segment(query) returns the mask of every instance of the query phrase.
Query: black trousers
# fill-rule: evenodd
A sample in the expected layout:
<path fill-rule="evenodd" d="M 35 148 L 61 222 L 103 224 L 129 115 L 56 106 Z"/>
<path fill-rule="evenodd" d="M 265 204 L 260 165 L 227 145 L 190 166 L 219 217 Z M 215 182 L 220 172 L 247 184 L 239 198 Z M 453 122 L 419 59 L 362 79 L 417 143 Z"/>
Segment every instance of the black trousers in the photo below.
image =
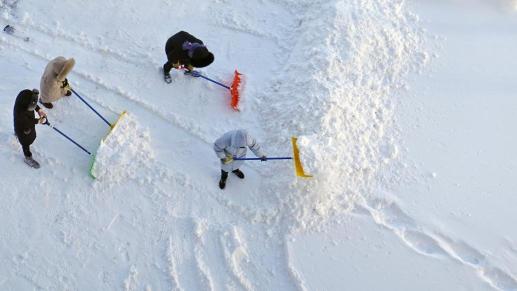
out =
<path fill-rule="evenodd" d="M 23 139 L 18 138 L 18 136 L 17 135 L 18 140 L 20 143 L 22 147 L 23 152 L 26 158 L 27 157 L 32 157 L 32 154 L 30 150 L 30 147 L 34 140 L 30 141 L 22 138 Z"/>
<path fill-rule="evenodd" d="M 221 178 L 222 180 L 226 180 L 228 177 L 228 172 L 227 172 L 223 170 L 221 170 Z"/>
<path fill-rule="evenodd" d="M 171 62 L 167 61 L 163 66 L 163 67 L 164 74 L 170 74 L 171 69 L 172 71 L 173 66 Z"/>
<path fill-rule="evenodd" d="M 223 170 L 221 170 L 221 178 L 222 180 L 226 180 L 228 177 L 228 175 L 229 173 Z M 239 171 L 239 169 L 237 169 L 235 170 L 231 171 L 234 173 Z"/>
<path fill-rule="evenodd" d="M 30 150 L 30 144 L 22 144 L 23 154 L 24 152 L 25 157 L 32 157 L 32 154 Z"/>

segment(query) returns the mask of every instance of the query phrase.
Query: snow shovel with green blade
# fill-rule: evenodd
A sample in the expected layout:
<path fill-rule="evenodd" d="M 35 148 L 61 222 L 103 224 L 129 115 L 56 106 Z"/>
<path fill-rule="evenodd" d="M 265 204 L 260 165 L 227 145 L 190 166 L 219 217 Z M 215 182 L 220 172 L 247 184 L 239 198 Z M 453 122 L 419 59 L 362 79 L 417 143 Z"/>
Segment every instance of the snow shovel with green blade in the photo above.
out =
<path fill-rule="evenodd" d="M 90 177 L 94 179 L 96 179 L 95 173 L 95 169 L 96 163 L 95 164 L 96 158 L 96 154 L 98 150 L 102 145 L 110 134 L 115 130 L 117 125 L 122 118 L 127 114 L 127 111 L 123 111 L 119 116 L 114 124 L 110 124 L 110 129 L 103 139 L 101 141 L 98 148 L 97 149 L 96 153 L 92 154 L 92 157 L 90 161 L 89 172 Z"/>

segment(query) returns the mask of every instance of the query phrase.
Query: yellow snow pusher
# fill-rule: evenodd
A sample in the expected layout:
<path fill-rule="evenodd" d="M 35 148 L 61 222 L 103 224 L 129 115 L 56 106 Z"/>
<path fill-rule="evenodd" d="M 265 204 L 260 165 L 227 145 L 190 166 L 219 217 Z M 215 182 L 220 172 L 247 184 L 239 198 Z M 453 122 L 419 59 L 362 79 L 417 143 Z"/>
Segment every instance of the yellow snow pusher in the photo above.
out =
<path fill-rule="evenodd" d="M 127 111 L 123 111 L 119 116 L 115 122 L 116 123 L 110 124 L 110 128 L 108 132 L 100 142 L 99 147 L 98 147 L 96 152 L 91 155 L 90 165 L 89 169 L 89 173 L 92 178 L 96 179 L 95 172 L 96 160 L 96 156 L 98 151 L 102 146 L 110 134 L 116 129 L 117 125 L 122 118 L 127 115 Z"/>
<path fill-rule="evenodd" d="M 112 124 L 103 116 L 88 103 L 85 99 L 72 88 L 70 87 L 71 92 L 76 96 L 90 109 L 109 126 L 109 130 L 105 137 L 101 141 L 96 151 L 92 153 L 86 150 L 75 142 L 74 143 L 80 147 L 91 156 L 89 169 L 89 173 L 91 177 L 95 179 L 95 164 L 97 153 L 99 149 L 103 144 L 106 140 L 109 135 L 115 130 L 118 123 L 127 113 L 126 111 L 123 111 L 118 117 L 116 121 Z"/>
<path fill-rule="evenodd" d="M 44 124 L 47 125 L 64 137 L 71 142 L 81 149 L 86 153 L 91 156 L 90 161 L 89 173 L 91 177 L 95 179 L 95 170 L 96 152 L 94 153 L 91 152 L 77 142 L 59 129 L 49 123 L 48 118 Z M 116 128 L 116 126 L 121 118 L 126 115 L 126 111 L 122 112 L 124 113 L 121 113 L 116 122 L 112 125 L 110 123 L 110 130 L 106 136 L 102 139 L 99 148 L 101 147 L 103 143 L 111 132 Z"/>
<path fill-rule="evenodd" d="M 310 178 L 314 176 L 305 173 L 300 158 L 299 149 L 297 145 L 297 138 L 292 136 L 291 140 L 293 155 L 292 157 L 267 157 L 266 160 L 293 160 L 294 164 L 295 172 L 296 176 L 303 178 Z M 234 160 L 241 160 L 260 161 L 264 161 L 264 159 L 260 158 L 234 158 Z"/>

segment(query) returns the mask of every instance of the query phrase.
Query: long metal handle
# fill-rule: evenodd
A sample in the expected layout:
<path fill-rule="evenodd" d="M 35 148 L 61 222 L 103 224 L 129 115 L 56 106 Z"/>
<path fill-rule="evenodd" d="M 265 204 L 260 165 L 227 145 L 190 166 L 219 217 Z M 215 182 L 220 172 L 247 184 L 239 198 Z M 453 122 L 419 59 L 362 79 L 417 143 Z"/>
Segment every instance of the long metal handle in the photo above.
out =
<path fill-rule="evenodd" d="M 82 146 L 76 142 L 64 133 L 57 128 L 56 128 L 53 126 L 47 121 L 47 123 L 44 123 L 53 129 L 71 142 L 73 143 L 80 148 L 89 155 L 91 155 L 91 152 L 90 152 Z"/>
<path fill-rule="evenodd" d="M 111 123 L 109 122 L 98 112 L 86 101 L 77 93 L 74 89 L 70 88 L 73 93 L 85 104 L 95 113 L 108 125 L 111 127 L 113 127 Z"/>
<path fill-rule="evenodd" d="M 267 157 L 267 160 L 291 160 L 294 158 L 290 157 Z M 232 160 L 261 160 L 261 158 L 235 158 Z"/>

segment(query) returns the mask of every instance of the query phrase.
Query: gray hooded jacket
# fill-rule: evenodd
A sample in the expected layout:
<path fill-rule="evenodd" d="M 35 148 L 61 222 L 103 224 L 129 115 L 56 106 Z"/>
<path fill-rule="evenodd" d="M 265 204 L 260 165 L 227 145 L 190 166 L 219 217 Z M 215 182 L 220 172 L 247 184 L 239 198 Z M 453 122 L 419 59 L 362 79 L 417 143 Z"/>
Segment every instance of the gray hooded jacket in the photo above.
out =
<path fill-rule="evenodd" d="M 221 159 L 227 158 L 225 156 L 230 156 L 238 158 L 246 157 L 247 150 L 248 146 L 252 152 L 258 157 L 264 156 L 260 146 L 253 137 L 249 135 L 247 131 L 243 129 L 233 130 L 226 133 L 214 142 L 214 150 L 217 156 Z M 226 164 L 221 163 L 221 167 L 223 171 L 229 172 L 238 169 L 243 163 L 243 161 L 233 161 L 233 162 Z"/>

